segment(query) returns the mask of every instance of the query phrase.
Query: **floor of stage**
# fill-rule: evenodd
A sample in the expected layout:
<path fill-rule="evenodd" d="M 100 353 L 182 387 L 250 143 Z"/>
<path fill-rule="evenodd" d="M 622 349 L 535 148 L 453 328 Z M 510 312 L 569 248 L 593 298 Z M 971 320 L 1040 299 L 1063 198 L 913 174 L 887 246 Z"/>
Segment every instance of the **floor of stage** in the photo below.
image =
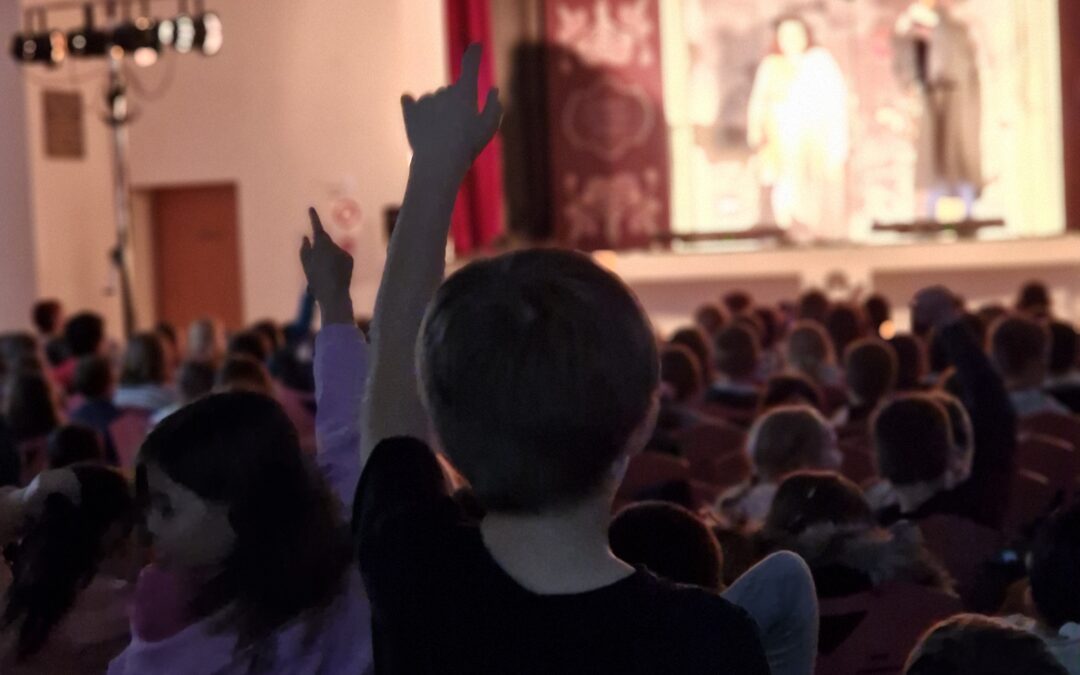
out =
<path fill-rule="evenodd" d="M 721 247 L 649 252 L 598 252 L 598 260 L 615 271 L 635 290 L 658 327 L 666 331 L 686 322 L 697 305 L 736 287 L 747 290 L 765 302 L 794 298 L 801 290 L 812 287 L 826 288 L 841 296 L 857 288 L 886 295 L 893 303 L 899 328 L 905 329 L 908 319 L 906 304 L 919 288 L 939 282 L 959 292 L 974 305 L 995 301 L 1011 301 L 1021 283 L 1034 279 L 1044 280 L 1053 290 L 1056 305 L 1062 317 L 1080 319 L 1080 236 L 1070 235 L 1044 238 L 984 241 L 927 241 L 874 245 L 847 245 L 812 248 L 765 248 L 742 250 Z"/>

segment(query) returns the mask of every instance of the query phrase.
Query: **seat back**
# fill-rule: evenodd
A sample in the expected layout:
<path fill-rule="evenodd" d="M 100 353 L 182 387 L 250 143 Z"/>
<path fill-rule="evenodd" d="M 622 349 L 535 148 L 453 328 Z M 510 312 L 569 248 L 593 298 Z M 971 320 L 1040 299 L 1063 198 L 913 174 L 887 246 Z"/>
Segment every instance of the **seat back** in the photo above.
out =
<path fill-rule="evenodd" d="M 1017 463 L 1020 468 L 1035 472 L 1047 478 L 1054 489 L 1071 498 L 1075 488 L 1077 476 L 1080 472 L 1080 455 L 1069 442 L 1058 437 L 1043 434 L 1029 433 L 1021 433 L 1017 450 Z"/>
<path fill-rule="evenodd" d="M 137 454 L 150 430 L 151 413 L 145 410 L 130 408 L 122 410 L 120 415 L 109 426 L 109 433 L 113 441 L 119 463 L 121 469 L 128 470 L 134 467 Z"/>
<path fill-rule="evenodd" d="M 1004 529 L 1007 534 L 1017 534 L 1047 515 L 1060 501 L 1058 492 L 1047 477 L 1026 469 L 1017 469 L 1012 482 L 1012 490 L 1008 511 L 1005 516 Z"/>
<path fill-rule="evenodd" d="M 629 462 L 626 473 L 618 491 L 618 497 L 631 500 L 637 495 L 646 490 L 669 482 L 681 480 L 689 481 L 691 477 L 690 464 L 684 459 L 653 452 L 646 451 L 634 455 Z"/>
<path fill-rule="evenodd" d="M 938 590 L 905 583 L 889 583 L 869 592 L 836 599 L 824 599 L 820 601 L 820 614 L 823 625 L 830 621 L 853 625 L 848 637 L 829 653 L 818 655 L 816 672 L 831 675 L 900 675 L 909 654 L 924 632 L 939 621 L 963 611 L 959 598 Z"/>
<path fill-rule="evenodd" d="M 1036 434 L 1054 437 L 1069 443 L 1075 450 L 1080 451 L 1080 417 L 1074 415 L 1052 412 L 1045 412 L 1023 417 L 1018 422 L 1020 433 Z"/>
<path fill-rule="evenodd" d="M 691 476 L 696 480 L 722 488 L 734 486 L 748 479 L 752 470 L 750 462 L 743 451 L 747 436 L 741 429 L 719 420 L 701 423 L 674 433 L 672 437 L 689 463 Z"/>
<path fill-rule="evenodd" d="M 969 607 L 976 591 L 976 584 L 981 566 L 1004 547 L 1007 542 L 1002 533 L 965 518 L 953 515 L 935 515 L 918 522 L 927 548 L 937 556 L 956 582 L 958 593 Z"/>

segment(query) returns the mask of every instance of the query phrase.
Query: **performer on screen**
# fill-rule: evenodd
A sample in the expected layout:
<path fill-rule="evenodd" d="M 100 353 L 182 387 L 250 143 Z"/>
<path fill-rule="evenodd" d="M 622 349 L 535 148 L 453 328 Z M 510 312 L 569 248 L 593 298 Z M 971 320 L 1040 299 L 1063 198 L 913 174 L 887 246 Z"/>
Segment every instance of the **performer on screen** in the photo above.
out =
<path fill-rule="evenodd" d="M 976 200 L 984 185 L 982 173 L 980 137 L 981 117 L 980 82 L 974 45 L 967 28 L 948 12 L 944 0 L 917 0 L 899 17 L 895 29 L 896 70 L 902 82 L 917 89 L 922 108 L 917 145 L 916 187 L 925 197 L 924 211 L 927 217 L 935 218 L 939 199 L 948 196 L 957 196 L 963 200 L 967 217 L 971 217 Z"/>
<path fill-rule="evenodd" d="M 849 148 L 848 100 L 847 86 L 836 61 L 827 50 L 815 44 L 810 24 L 798 16 L 790 15 L 775 21 L 773 49 L 758 67 L 750 100 L 748 119 L 748 142 L 755 153 L 762 185 L 769 190 L 774 220 L 796 239 L 836 239 L 846 237 L 846 219 L 844 213 L 845 166 Z"/>

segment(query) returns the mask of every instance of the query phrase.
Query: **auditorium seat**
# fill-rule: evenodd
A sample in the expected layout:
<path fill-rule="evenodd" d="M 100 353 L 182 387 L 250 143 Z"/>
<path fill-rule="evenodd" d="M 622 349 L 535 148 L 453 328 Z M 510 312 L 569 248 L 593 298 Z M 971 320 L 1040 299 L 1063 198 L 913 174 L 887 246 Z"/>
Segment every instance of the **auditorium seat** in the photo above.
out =
<path fill-rule="evenodd" d="M 976 590 L 976 582 L 982 565 L 1000 551 L 1006 545 L 1006 539 L 1000 532 L 959 516 L 951 515 L 935 515 L 919 521 L 919 526 L 928 549 L 939 558 L 956 582 L 957 591 L 967 607 L 971 608 Z"/>
<path fill-rule="evenodd" d="M 684 459 L 663 454 L 646 451 L 636 454 L 629 462 L 626 473 L 617 494 L 624 499 L 632 499 L 637 495 L 651 488 L 675 481 L 689 481 L 691 477 L 689 462 Z"/>
<path fill-rule="evenodd" d="M 1027 528 L 1047 515 L 1059 502 L 1057 491 L 1048 478 L 1038 473 L 1022 468 L 1017 470 L 1012 482 L 1012 492 L 1005 518 L 1004 529 L 1007 534 L 1013 535 L 1022 533 Z"/>
<path fill-rule="evenodd" d="M 923 633 L 937 622 L 962 611 L 962 605 L 957 597 L 938 590 L 906 583 L 889 583 L 871 591 L 841 598 L 821 599 L 820 606 L 822 637 L 816 672 L 831 675 L 899 675 L 909 654 Z"/>
<path fill-rule="evenodd" d="M 722 421 L 710 421 L 673 433 L 672 437 L 689 464 L 691 476 L 695 479 L 722 488 L 734 486 L 748 479 L 752 470 L 751 464 L 744 451 L 746 435 L 741 429 Z"/>
<path fill-rule="evenodd" d="M 1051 412 L 1045 412 L 1019 418 L 1019 429 L 1021 433 L 1037 434 L 1050 436 L 1061 439 L 1069 443 L 1075 450 L 1080 451 L 1080 416 Z"/>
<path fill-rule="evenodd" d="M 1024 433 L 1019 438 L 1017 459 L 1018 467 L 1040 474 L 1048 479 L 1052 487 L 1067 499 L 1071 499 L 1075 489 L 1077 476 L 1080 471 L 1080 456 L 1071 444 L 1057 437 L 1042 434 Z"/>

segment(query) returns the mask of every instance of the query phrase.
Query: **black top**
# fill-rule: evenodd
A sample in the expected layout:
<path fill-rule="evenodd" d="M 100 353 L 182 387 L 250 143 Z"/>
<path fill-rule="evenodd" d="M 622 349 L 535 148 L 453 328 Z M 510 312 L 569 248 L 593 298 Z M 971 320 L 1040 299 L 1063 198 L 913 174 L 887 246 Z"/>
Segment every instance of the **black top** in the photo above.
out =
<path fill-rule="evenodd" d="M 360 566 L 372 605 L 376 671 L 381 674 L 402 673 L 590 673 L 769 674 L 755 624 L 744 611 L 706 590 L 666 583 L 643 569 L 614 584 L 582 594 L 538 595 L 520 586 L 500 568 L 484 547 L 478 525 L 450 494 L 435 456 L 422 441 L 400 437 L 379 443 L 365 468 L 354 504 L 353 523 L 358 542 Z"/>

